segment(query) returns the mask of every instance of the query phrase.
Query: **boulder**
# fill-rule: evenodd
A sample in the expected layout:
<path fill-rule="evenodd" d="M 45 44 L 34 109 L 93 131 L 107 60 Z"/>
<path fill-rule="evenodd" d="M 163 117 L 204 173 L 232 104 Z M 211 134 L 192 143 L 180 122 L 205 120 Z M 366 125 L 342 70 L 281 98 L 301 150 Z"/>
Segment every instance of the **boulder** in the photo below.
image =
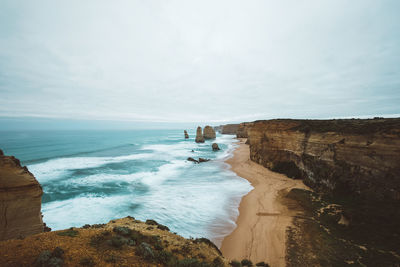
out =
<path fill-rule="evenodd" d="M 186 140 L 187 138 L 188 140 L 189 136 L 186 130 L 184 130 L 184 134 Z"/>
<path fill-rule="evenodd" d="M 12 156 L 4 156 L 1 152 L 0 159 L 0 218 L 0 240 L 15 239 L 43 232 L 44 228 L 41 211 L 41 199 L 43 192 L 39 183 L 26 167 L 22 167 L 19 160 Z"/>
<path fill-rule="evenodd" d="M 204 143 L 205 141 L 205 140 L 202 133 L 202 128 L 199 126 L 197 129 L 195 141 L 197 143 Z"/>
<path fill-rule="evenodd" d="M 217 143 L 213 143 L 212 145 L 212 149 L 213 151 L 217 151 L 220 150 L 220 149 Z"/>
<path fill-rule="evenodd" d="M 205 126 L 203 133 L 204 139 L 214 139 L 216 138 L 216 134 L 213 128 L 212 127 L 207 125 L 208 126 Z"/>

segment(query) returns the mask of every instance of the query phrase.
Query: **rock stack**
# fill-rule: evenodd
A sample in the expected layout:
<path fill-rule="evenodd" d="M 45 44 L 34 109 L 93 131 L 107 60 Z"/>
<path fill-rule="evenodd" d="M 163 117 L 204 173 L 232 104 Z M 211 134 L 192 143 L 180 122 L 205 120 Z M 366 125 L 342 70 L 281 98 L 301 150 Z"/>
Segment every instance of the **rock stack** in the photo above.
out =
<path fill-rule="evenodd" d="M 204 143 L 205 141 L 205 140 L 202 133 L 202 128 L 199 126 L 197 129 L 195 141 L 197 143 Z"/>
<path fill-rule="evenodd" d="M 220 150 L 220 149 L 217 143 L 213 143 L 212 145 L 212 149 L 213 151 L 217 151 Z"/>
<path fill-rule="evenodd" d="M 187 138 L 188 140 L 189 136 L 186 130 L 184 130 L 184 134 L 186 140 Z"/>
<path fill-rule="evenodd" d="M 43 232 L 44 228 L 41 211 L 41 197 L 43 193 L 41 186 L 35 178 L 26 167 L 22 167 L 19 160 L 11 156 L 4 156 L 2 151 L 0 151 L 0 215 L 0 240 L 15 239 Z"/>
<path fill-rule="evenodd" d="M 213 128 L 212 127 L 207 125 L 208 126 L 205 126 L 203 134 L 204 134 L 204 138 L 207 139 L 214 139 L 216 138 L 216 134 Z"/>

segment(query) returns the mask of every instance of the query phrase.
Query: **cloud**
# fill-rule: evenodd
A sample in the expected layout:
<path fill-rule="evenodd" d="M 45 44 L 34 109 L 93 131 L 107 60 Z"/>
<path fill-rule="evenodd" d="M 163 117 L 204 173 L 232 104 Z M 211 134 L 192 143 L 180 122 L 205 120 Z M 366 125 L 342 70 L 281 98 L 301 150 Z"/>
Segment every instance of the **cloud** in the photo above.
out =
<path fill-rule="evenodd" d="M 369 0 L 343 1 L 230 1 L 67 1 L 2 1 L 0 11 L 0 116 L 95 119 L 138 121 L 183 122 L 196 121 L 213 122 L 261 119 L 277 117 L 316 118 L 392 114 L 400 114 L 400 44 L 400 18 L 397 13 L 400 3 L 394 0 L 378 1 Z"/>

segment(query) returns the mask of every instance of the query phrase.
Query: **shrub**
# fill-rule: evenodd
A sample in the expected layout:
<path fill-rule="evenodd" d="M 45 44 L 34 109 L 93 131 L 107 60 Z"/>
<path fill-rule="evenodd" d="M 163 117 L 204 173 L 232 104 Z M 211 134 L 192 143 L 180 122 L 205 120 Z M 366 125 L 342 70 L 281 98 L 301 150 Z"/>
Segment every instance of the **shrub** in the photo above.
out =
<path fill-rule="evenodd" d="M 165 250 L 161 250 L 161 251 L 156 252 L 155 256 L 155 260 L 159 263 L 163 264 L 164 265 L 172 265 L 175 261 L 176 259 L 174 255 L 170 252 Z"/>
<path fill-rule="evenodd" d="M 61 267 L 63 264 L 63 259 L 62 259 L 64 252 L 60 247 L 57 247 L 51 252 L 48 250 L 41 252 L 35 262 L 35 266 L 42 267 Z"/>
<path fill-rule="evenodd" d="M 239 261 L 233 260 L 229 263 L 232 267 L 242 267 L 242 265 Z"/>
<path fill-rule="evenodd" d="M 222 259 L 220 258 L 222 257 L 217 257 L 213 260 L 212 265 L 212 267 L 223 267 L 224 265 L 224 263 Z"/>
<path fill-rule="evenodd" d="M 143 242 L 137 247 L 136 252 L 136 254 L 143 257 L 146 260 L 151 261 L 155 259 L 155 255 L 152 248 L 151 247 L 148 243 L 144 242 Z"/>
<path fill-rule="evenodd" d="M 111 246 L 112 246 L 116 248 L 120 248 L 124 245 L 129 243 L 129 240 L 123 237 L 119 236 L 115 236 L 113 237 L 109 240 L 106 242 Z"/>
<path fill-rule="evenodd" d="M 210 267 L 210 265 L 209 264 L 205 262 L 201 262 L 197 259 L 193 258 L 185 258 L 181 260 L 178 260 L 174 266 L 179 267 Z"/>
<path fill-rule="evenodd" d="M 153 225 L 157 226 L 159 224 L 154 220 L 148 219 L 148 221 L 147 219 L 145 223 L 149 225 Z"/>
<path fill-rule="evenodd" d="M 129 236 L 132 232 L 133 231 L 129 228 L 127 227 L 123 227 L 117 226 L 113 228 L 113 231 L 118 234 L 125 236 Z"/>
<path fill-rule="evenodd" d="M 254 265 L 253 264 L 250 260 L 246 259 L 243 259 L 241 262 L 242 266 L 246 266 L 250 267 Z"/>
<path fill-rule="evenodd" d="M 72 228 L 61 232 L 58 232 L 57 235 L 62 236 L 76 237 L 79 233 L 78 231 L 74 230 Z"/>

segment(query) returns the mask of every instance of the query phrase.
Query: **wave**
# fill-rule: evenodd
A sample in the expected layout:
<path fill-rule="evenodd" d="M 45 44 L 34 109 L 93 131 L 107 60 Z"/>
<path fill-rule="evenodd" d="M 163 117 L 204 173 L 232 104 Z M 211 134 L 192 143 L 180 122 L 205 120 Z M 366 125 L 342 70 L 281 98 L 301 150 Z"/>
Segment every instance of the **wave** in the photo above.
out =
<path fill-rule="evenodd" d="M 61 155 L 56 158 L 67 158 L 80 156 L 85 155 L 89 155 L 95 153 L 108 151 L 116 149 L 121 148 L 136 146 L 139 144 L 134 144 L 131 143 L 127 144 L 115 146 L 99 149 L 91 150 L 82 152 L 67 154 Z M 37 158 L 30 160 L 23 161 L 22 163 L 26 165 L 31 165 L 36 164 L 50 160 L 55 159 L 54 157 L 43 157 L 41 158 Z M 36 145 L 37 147 L 41 147 L 43 145 Z M 58 152 L 58 149 L 53 150 Z M 27 146 L 24 147 L 27 148 Z"/>
<path fill-rule="evenodd" d="M 84 169 L 98 167 L 106 164 L 123 162 L 125 161 L 143 159 L 149 159 L 154 155 L 150 153 L 143 153 L 139 154 L 135 154 L 123 156 L 113 157 L 84 157 L 62 158 L 53 159 L 45 162 L 31 165 L 28 166 L 29 169 L 41 183 L 60 178 L 65 174 L 72 170 Z"/>

